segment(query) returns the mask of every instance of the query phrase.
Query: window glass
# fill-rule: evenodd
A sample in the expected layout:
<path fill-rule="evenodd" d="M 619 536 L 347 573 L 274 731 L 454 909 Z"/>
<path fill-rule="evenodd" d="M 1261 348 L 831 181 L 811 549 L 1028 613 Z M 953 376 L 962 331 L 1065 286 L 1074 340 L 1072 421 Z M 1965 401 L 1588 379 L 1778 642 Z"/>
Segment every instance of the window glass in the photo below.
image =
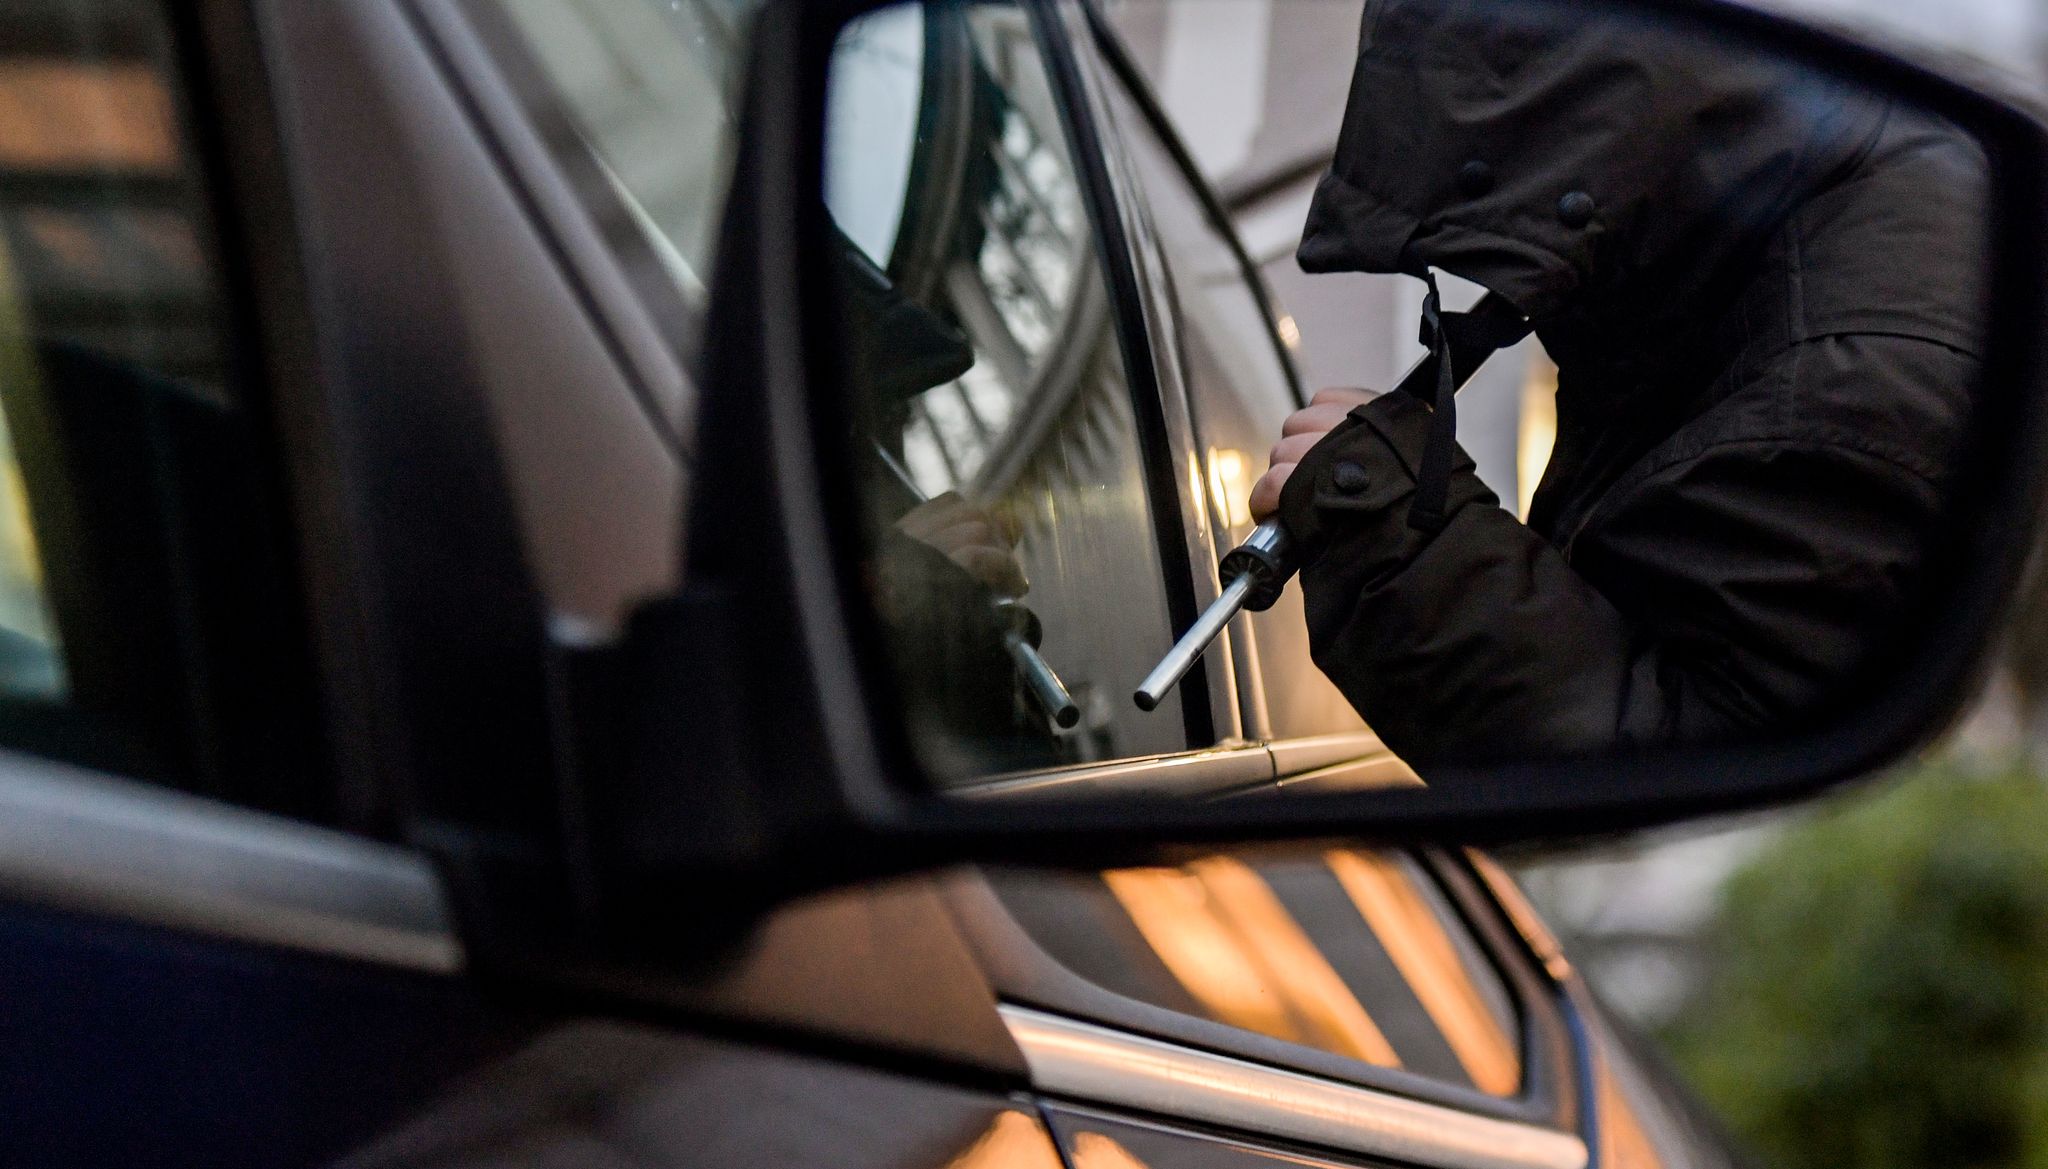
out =
<path fill-rule="evenodd" d="M 176 187 L 181 162 L 171 97 L 155 61 L 136 55 L 104 56 L 78 43 L 44 46 L 51 51 L 0 57 L 0 225 L 0 522 L 0 695 L 21 699 L 61 699 L 71 690 L 19 447 L 52 406 L 51 396 L 65 392 L 64 373 L 94 354 L 118 361 L 132 369 L 197 377 L 184 391 L 211 398 L 220 373 L 205 330 L 212 307 L 189 218 Z M 77 5 L 72 17 L 135 34 L 155 33 L 145 23 L 93 12 L 100 5 Z M 51 498 L 45 516 L 56 520 L 58 500 Z"/>
<path fill-rule="evenodd" d="M 1335 848 L 1324 853 L 1252 860 L 1216 855 L 1180 866 L 1108 870 L 1093 878 L 1019 871 L 991 875 L 998 894 L 1035 941 L 1071 970 L 1127 997 L 1382 1067 L 1396 1068 L 1500 1096 L 1515 1095 L 1522 1082 L 1518 1020 L 1508 990 L 1436 883 L 1406 854 Z"/>
<path fill-rule="evenodd" d="M 606 231 L 629 234 L 647 244 L 664 277 L 681 290 L 690 305 L 701 310 L 730 177 L 744 20 L 757 0 L 498 0 L 570 121 L 568 125 L 543 125 L 544 132 L 574 139 L 555 148 L 575 146 L 596 162 L 595 179 L 612 198 L 586 200 L 594 207 L 615 207 L 625 222 L 604 223 Z"/>
<path fill-rule="evenodd" d="M 1179 360 L 1191 400 L 1212 517 L 1220 544 L 1229 548 L 1251 533 L 1249 496 L 1284 420 L 1298 405 L 1290 375 L 1275 344 L 1274 326 L 1228 240 L 1218 233 L 1185 175 L 1123 88 L 1112 87 L 1112 106 L 1170 277 L 1167 290 L 1180 341 Z M 1273 737 L 1288 738 L 1359 729 L 1363 724 L 1346 700 L 1311 661 L 1299 588 L 1289 588 L 1272 608 L 1251 617 L 1256 677 L 1245 677 L 1242 690 L 1262 690 L 1265 720 Z M 1283 340 L 1293 323 L 1284 317 L 1277 323 Z"/>
<path fill-rule="evenodd" d="M 218 380 L 213 355 L 185 324 L 210 310 L 189 220 L 164 187 L 177 179 L 180 161 L 170 95 L 151 60 L 60 51 L 0 58 L 0 171 L 9 180 L 0 191 L 0 380 L 6 418 L 0 418 L 0 692 L 14 697 L 61 698 L 69 689 L 33 520 L 14 427 L 60 391 L 52 366 L 88 351 L 119 359 L 135 368 Z"/>
<path fill-rule="evenodd" d="M 1010 3 L 935 3 L 883 10 L 842 33 L 832 76 L 825 199 L 843 237 L 838 256 L 853 462 L 860 470 L 872 541 L 868 573 L 919 744 L 939 775 L 965 780 L 989 774 L 1180 750 L 1188 745 L 1178 696 L 1152 713 L 1137 710 L 1129 694 L 1172 638 L 1127 369 L 1071 146 L 1027 10 Z"/>
<path fill-rule="evenodd" d="M 314 797 L 309 700 L 295 650 L 304 629 L 294 610 L 270 466 L 230 375 L 226 314 L 213 265 L 200 170 L 182 138 L 175 66 L 164 10 L 151 4 L 58 0 L 0 17 L 0 735 L 13 745 L 292 811 Z M 263 775 L 261 795 L 238 786 Z"/>
<path fill-rule="evenodd" d="M 49 599 L 44 587 L 44 574 L 13 432 L 0 412 L 0 694 L 29 699 L 59 699 L 69 688 Z M 12 399 L 38 390 L 41 376 L 14 256 L 24 249 L 10 247 L 0 258 L 0 388 L 0 394 Z M 33 214 L 13 217 L 10 229 L 25 218 L 33 222 Z M 0 90 L 7 84 L 0 70 Z"/>

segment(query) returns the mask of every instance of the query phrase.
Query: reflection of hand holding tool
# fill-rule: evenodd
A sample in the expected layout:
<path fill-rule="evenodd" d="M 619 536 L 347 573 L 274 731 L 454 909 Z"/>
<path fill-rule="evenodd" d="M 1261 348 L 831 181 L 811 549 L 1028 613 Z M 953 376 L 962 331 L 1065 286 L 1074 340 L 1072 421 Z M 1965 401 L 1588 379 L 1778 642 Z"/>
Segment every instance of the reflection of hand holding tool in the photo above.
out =
<path fill-rule="evenodd" d="M 1496 349 L 1515 342 L 1527 333 L 1528 325 L 1506 300 L 1488 293 L 1466 313 L 1441 313 L 1433 278 L 1424 310 L 1423 341 L 1432 350 L 1401 378 L 1392 392 L 1404 392 L 1434 403 L 1438 421 L 1431 452 L 1425 456 L 1423 479 L 1428 480 L 1433 455 L 1446 470 L 1455 427 L 1449 398 Z M 1240 610 L 1262 611 L 1274 605 L 1299 567 L 1297 553 L 1277 515 L 1260 524 L 1244 542 L 1222 558 L 1218 578 L 1225 582 L 1222 591 L 1173 646 L 1133 694 L 1136 705 L 1144 711 L 1154 710 Z M 1418 496 L 1427 493 L 1426 485 L 1418 484 Z M 1448 356 L 1448 374 L 1442 359 Z"/>
<path fill-rule="evenodd" d="M 1078 723 L 1081 712 L 1060 679 L 1036 649 L 1041 639 L 1041 625 L 1035 614 L 1015 598 L 996 598 L 995 605 L 998 614 L 1005 619 L 1004 645 L 1016 666 L 1019 674 L 1041 708 L 1060 728 L 1070 728 Z"/>
<path fill-rule="evenodd" d="M 1036 648 L 1042 638 L 1042 627 L 1037 615 L 1015 597 L 997 596 L 992 602 L 1003 629 L 1003 645 L 1034 700 L 1051 720 L 1060 728 L 1071 728 L 1079 722 L 1080 710 L 1061 680 Z M 879 458 L 910 494 L 921 503 L 929 499 L 893 454 L 876 441 L 874 448 Z"/>

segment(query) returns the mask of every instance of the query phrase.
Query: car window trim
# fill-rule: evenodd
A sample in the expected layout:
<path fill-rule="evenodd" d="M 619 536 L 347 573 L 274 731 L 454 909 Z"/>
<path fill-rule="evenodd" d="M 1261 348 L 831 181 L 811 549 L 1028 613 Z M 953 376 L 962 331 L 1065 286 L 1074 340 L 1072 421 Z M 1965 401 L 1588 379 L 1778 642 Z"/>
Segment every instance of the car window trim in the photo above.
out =
<path fill-rule="evenodd" d="M 1169 642 L 1192 623 L 1199 613 L 1191 539 L 1172 452 L 1172 440 L 1146 318 L 1144 291 L 1114 181 L 1109 171 L 1104 136 L 1071 34 L 1057 7 L 1068 0 L 1018 0 L 1030 19 L 1077 172 L 1075 176 L 1088 212 L 1116 324 L 1136 424 L 1135 428 L 1154 531 L 1154 554 L 1160 564 L 1171 628 L 1165 631 Z M 1198 749 L 1219 741 L 1214 709 L 1220 693 L 1228 693 L 1228 675 L 1198 663 L 1180 685 L 1186 742 Z"/>
<path fill-rule="evenodd" d="M 12 901 L 127 920 L 212 937 L 444 976 L 462 972 L 466 957 L 440 877 L 424 855 L 407 848 L 26 755 L 0 751 L 0 893 Z"/>
<path fill-rule="evenodd" d="M 1272 756 L 1263 745 L 1221 748 L 998 774 L 971 785 L 948 789 L 950 796 L 979 799 L 1010 799 L 1197 798 L 1265 788 L 1276 778 Z"/>
<path fill-rule="evenodd" d="M 1369 729 L 1275 740 L 1264 744 L 1274 757 L 1279 790 L 1292 794 L 1341 790 L 1362 790 L 1395 786 L 1423 786 L 1419 776 Z"/>
<path fill-rule="evenodd" d="M 1491 858 L 1475 849 L 1425 848 L 1412 853 L 1461 917 L 1473 943 L 1493 964 L 1520 1016 L 1521 1054 L 1525 1083 L 1538 1079 L 1555 1086 L 1558 1124 L 1586 1128 L 1589 1114 L 1581 1067 L 1589 1057 L 1584 1030 L 1577 1024 L 1571 998 L 1577 983 L 1568 963 L 1550 961 L 1536 947 L 1528 930 L 1531 926 L 1547 938 L 1547 931 L 1519 890 Z"/>
<path fill-rule="evenodd" d="M 1516 1008 L 1523 1081 L 1514 1096 L 1500 1096 L 1403 1068 L 1384 1067 L 1289 1040 L 1280 1039 L 1126 995 L 1083 976 L 1054 957 L 1014 916 L 986 872 L 965 869 L 942 878 L 938 887 L 1002 1002 L 1086 1020 L 1092 1025 L 1280 1068 L 1329 1083 L 1352 1085 L 1437 1104 L 1471 1114 L 1560 1129 L 1573 1129 L 1580 1121 L 1574 1050 L 1561 1040 L 1560 990 L 1518 964 L 1502 960 L 1498 937 L 1482 928 L 1491 921 L 1473 921 L 1458 889 L 1448 888 L 1432 865 L 1423 865 L 1474 930 L 1472 941 L 1496 967 Z"/>
<path fill-rule="evenodd" d="M 1587 1143 L 1577 1134 L 1521 1121 L 1492 1117 L 1125 1032 L 1006 1002 L 997 1008 L 1023 1054 L 1035 1088 L 1050 1094 L 1222 1126 L 1233 1130 L 1444 1169 L 1587 1169 Z"/>
<path fill-rule="evenodd" d="M 1030 770 L 1000 773 L 948 790 L 951 796 L 976 799 L 1107 798 L 1194 798 L 1243 794 L 1314 783 L 1322 791 L 1341 785 L 1360 787 L 1420 784 L 1412 771 L 1371 731 L 1356 731 Z"/>
<path fill-rule="evenodd" d="M 1390 752 L 1376 732 L 1360 730 L 1275 740 L 1265 745 L 1274 755 L 1278 774 L 1284 778 L 1343 764 L 1373 759 Z"/>

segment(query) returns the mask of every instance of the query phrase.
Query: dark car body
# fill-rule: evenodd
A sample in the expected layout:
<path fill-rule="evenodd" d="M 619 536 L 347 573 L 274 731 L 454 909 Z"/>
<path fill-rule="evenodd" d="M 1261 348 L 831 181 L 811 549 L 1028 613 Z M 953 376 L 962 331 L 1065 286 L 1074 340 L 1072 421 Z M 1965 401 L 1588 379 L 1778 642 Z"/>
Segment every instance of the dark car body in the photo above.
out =
<path fill-rule="evenodd" d="M 919 876 L 795 900 L 738 929 L 681 907 L 657 958 L 593 985 L 528 969 L 521 927 L 555 918 L 559 890 L 537 887 L 530 913 L 480 915 L 466 892 L 486 876 L 551 856 L 574 829 L 555 798 L 556 702 L 640 600 L 674 587 L 696 442 L 693 367 L 704 302 L 633 225 L 630 188 L 593 149 L 508 4 L 388 1 L 164 4 L 36 0 L 0 17 L 0 91 L 33 87 L 39 111 L 1 119 L 0 209 L 47 400 L 6 401 L 63 647 L 60 683 L 0 714 L 0 1165 L 857 1165 L 1195 1169 L 1230 1165 L 1665 1166 L 1729 1164 L 1730 1151 L 1592 999 L 1506 876 L 1481 855 L 1450 850 L 1258 852 L 1094 873 L 985 868 Z M 1085 8 L 1046 2 L 1020 10 L 1113 240 L 1098 323 L 1144 357 L 1127 403 L 1153 499 L 1186 511 L 1099 579 L 1043 577 L 1039 604 L 1075 614 L 1145 573 L 1183 608 L 1216 589 L 1194 571 L 1241 521 L 1176 488 L 1214 447 L 1255 454 L 1300 397 L 1263 290 L 1207 192 Z M 1149 783 L 1202 793 L 1395 781 L 1403 775 L 1309 663 L 1297 601 L 1240 635 L 1235 666 L 1192 694 L 1171 740 L 1004 779 L 1012 787 Z M 541 17 L 568 21 L 633 4 L 588 0 Z M 1149 761 L 1191 747 L 1208 751 L 1199 767 Z M 1118 637 L 1114 606 L 1089 637 Z"/>

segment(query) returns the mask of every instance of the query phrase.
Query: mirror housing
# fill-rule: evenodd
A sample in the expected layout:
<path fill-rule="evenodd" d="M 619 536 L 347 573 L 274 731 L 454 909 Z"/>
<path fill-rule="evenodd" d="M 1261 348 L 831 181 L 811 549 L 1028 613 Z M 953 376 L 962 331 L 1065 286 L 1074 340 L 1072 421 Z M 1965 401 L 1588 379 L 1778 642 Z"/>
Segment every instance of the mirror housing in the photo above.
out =
<path fill-rule="evenodd" d="M 829 61 L 842 24 L 880 5 L 857 0 L 770 0 L 756 17 L 735 180 L 713 282 L 683 591 L 644 606 L 603 669 L 602 701 L 581 703 L 589 755 L 576 793 L 587 830 L 580 859 L 596 919 L 623 938 L 682 903 L 736 920 L 802 890 L 960 861 L 1122 865 L 1183 845 L 1326 837 L 1490 843 L 1605 833 L 1802 797 L 1892 762 L 1938 733 L 1969 699 L 2031 545 L 2042 493 L 2048 359 L 2048 132 L 2037 113 L 1971 82 L 1776 16 L 1706 0 L 1602 0 L 1607 7 L 1692 26 L 1845 75 L 1945 116 L 1975 137 L 1993 163 L 1992 339 L 1968 488 L 1973 522 L 1954 534 L 1938 607 L 1913 634 L 1899 672 L 1850 715 L 1780 743 L 1657 750 L 1610 758 L 1450 770 L 1436 788 L 1218 802 L 1099 795 L 1069 803 L 939 798 L 924 780 L 861 588 L 852 467 L 832 432 L 833 313 L 815 260 L 834 245 L 820 191 Z"/>

